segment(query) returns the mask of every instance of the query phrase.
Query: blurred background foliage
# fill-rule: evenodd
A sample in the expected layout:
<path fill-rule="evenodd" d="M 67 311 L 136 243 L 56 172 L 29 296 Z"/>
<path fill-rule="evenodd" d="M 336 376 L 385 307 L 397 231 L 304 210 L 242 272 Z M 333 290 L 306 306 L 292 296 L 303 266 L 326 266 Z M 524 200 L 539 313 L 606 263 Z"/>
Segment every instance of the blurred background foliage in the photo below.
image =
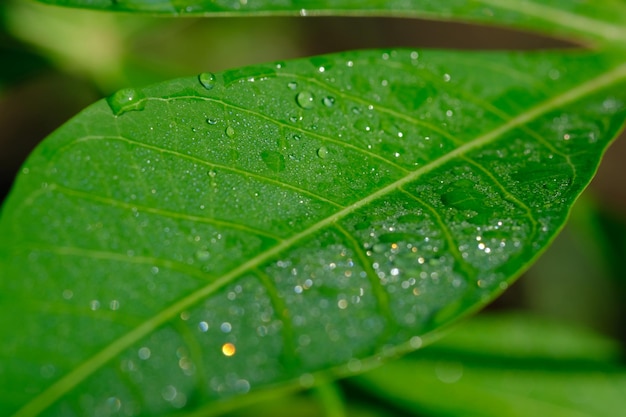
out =
<path fill-rule="evenodd" d="M 541 415 L 527 397 L 538 379 L 560 385 L 563 369 L 578 369 L 593 375 L 607 375 L 608 380 L 591 383 L 605 396 L 626 392 L 622 349 L 626 340 L 626 168 L 626 138 L 623 134 L 607 153 L 596 179 L 575 207 L 567 227 L 550 248 L 526 274 L 473 323 L 460 326 L 458 332 L 438 343 L 404 359 L 401 363 L 364 376 L 273 402 L 269 400 L 254 408 L 254 415 L 280 417 L 298 409 L 298 416 L 327 416 L 468 415 L 492 416 L 488 412 L 474 413 L 454 406 L 455 399 L 464 404 L 470 395 L 477 408 L 486 391 L 506 404 L 499 404 L 500 416 L 517 414 L 504 411 L 513 404 L 527 415 Z M 22 0 L 0 2 L 0 199 L 5 197 L 23 160 L 44 137 L 89 104 L 123 87 L 144 85 L 206 71 L 214 72 L 233 67 L 353 49 L 388 47 L 527 50 L 574 47 L 572 43 L 504 29 L 410 19 L 309 17 L 253 18 L 156 18 L 57 8 Z M 516 394 L 498 394 L 494 387 L 464 386 L 470 381 L 493 380 L 495 371 L 527 378 L 525 383 L 512 379 Z M 526 347 L 511 357 L 509 345 L 489 354 L 490 343 L 512 336 L 506 331 L 517 331 L 518 346 Z M 559 333 L 558 328 L 582 327 L 611 338 L 613 342 L 591 335 Z M 449 406 L 438 409 L 427 401 L 428 396 L 451 397 Z M 577 346 L 582 341 L 588 341 L 573 360 L 559 346 Z M 536 351 L 536 342 L 552 340 L 557 346 L 553 351 Z M 537 333 L 537 322 L 559 322 L 549 332 Z M 471 335 L 483 342 L 473 354 L 469 354 Z M 413 400 L 400 387 L 408 386 L 421 393 Z M 585 384 L 568 391 L 571 401 L 582 388 Z M 606 410 L 588 409 L 589 415 L 603 415 Z M 528 373 L 534 370 L 540 373 L 528 380 Z M 393 403 L 384 403 L 380 398 L 393 398 Z M 498 324 L 498 318 L 503 317 L 507 325 Z M 393 376 L 387 383 L 384 375 Z"/>

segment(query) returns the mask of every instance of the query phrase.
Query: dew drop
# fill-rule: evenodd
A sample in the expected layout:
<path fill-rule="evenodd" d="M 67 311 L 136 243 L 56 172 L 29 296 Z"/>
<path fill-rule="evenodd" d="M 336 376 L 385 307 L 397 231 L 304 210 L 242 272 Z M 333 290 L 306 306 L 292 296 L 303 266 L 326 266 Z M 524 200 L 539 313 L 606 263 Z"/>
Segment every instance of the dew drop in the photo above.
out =
<path fill-rule="evenodd" d="M 206 250 L 198 250 L 195 254 L 196 259 L 200 261 L 205 261 L 209 259 L 210 257 L 210 252 Z"/>
<path fill-rule="evenodd" d="M 364 119 L 360 119 L 355 122 L 354 127 L 359 130 L 361 131 L 370 132 L 372 131 L 372 128 L 368 120 Z"/>
<path fill-rule="evenodd" d="M 416 349 L 420 349 L 418 348 L 422 347 L 423 342 L 421 338 L 418 336 L 413 336 L 409 341 L 411 348 Z"/>
<path fill-rule="evenodd" d="M 261 157 L 267 168 L 274 172 L 280 172 L 284 171 L 286 166 L 285 163 L 285 157 L 279 152 L 266 150 L 261 153 Z"/>
<path fill-rule="evenodd" d="M 177 394 L 177 392 L 176 388 L 171 385 L 166 386 L 162 391 L 162 396 L 166 401 L 170 401 L 174 400 Z"/>
<path fill-rule="evenodd" d="M 211 125 L 215 125 L 217 122 L 217 120 L 212 118 L 207 118 L 207 123 Z"/>
<path fill-rule="evenodd" d="M 288 88 L 292 89 L 290 90 L 295 90 L 297 87 L 297 83 L 293 81 L 292 81 L 287 84 Z"/>
<path fill-rule="evenodd" d="M 242 379 L 240 379 L 235 382 L 234 387 L 237 393 L 243 393 L 241 394 L 247 393 L 250 389 L 250 384 L 248 380 Z"/>
<path fill-rule="evenodd" d="M 225 356 L 229 357 L 233 356 L 236 352 L 236 348 L 234 344 L 230 343 L 225 343 L 222 347 L 222 352 Z"/>
<path fill-rule="evenodd" d="M 449 384 L 455 383 L 459 381 L 463 375 L 463 365 L 458 362 L 442 362 L 437 363 L 435 367 L 435 373 L 437 377 L 441 382 Z"/>
<path fill-rule="evenodd" d="M 210 72 L 204 72 L 198 75 L 198 79 L 200 83 L 205 89 L 209 90 L 213 89 L 216 83 L 216 78 L 214 74 Z"/>
<path fill-rule="evenodd" d="M 325 159 L 328 157 L 328 152 L 329 154 L 328 148 L 324 146 L 321 146 L 317 151 L 318 158 Z"/>
<path fill-rule="evenodd" d="M 336 100 L 332 97 L 328 96 L 329 97 L 324 97 L 322 101 L 325 106 L 327 107 L 331 107 L 334 105 L 335 101 Z"/>
<path fill-rule="evenodd" d="M 299 106 L 304 109 L 312 109 L 314 106 L 314 98 L 312 93 L 308 91 L 300 91 L 296 96 L 296 101 Z"/>
<path fill-rule="evenodd" d="M 225 132 L 228 137 L 233 138 L 235 135 L 235 130 L 232 126 L 228 126 L 225 130 Z"/>
<path fill-rule="evenodd" d="M 147 347 L 143 347 L 138 350 L 138 357 L 142 360 L 146 360 L 150 358 L 151 354 L 151 350 Z"/>
<path fill-rule="evenodd" d="M 107 98 L 107 102 L 115 115 L 119 116 L 128 111 L 140 111 L 144 109 L 145 105 L 145 95 L 134 89 L 130 88 L 126 88 L 118 91 L 109 97 Z"/>
<path fill-rule="evenodd" d="M 209 327 L 208 323 L 205 321 L 201 321 L 198 325 L 198 329 L 202 332 L 204 332 L 208 331 Z"/>

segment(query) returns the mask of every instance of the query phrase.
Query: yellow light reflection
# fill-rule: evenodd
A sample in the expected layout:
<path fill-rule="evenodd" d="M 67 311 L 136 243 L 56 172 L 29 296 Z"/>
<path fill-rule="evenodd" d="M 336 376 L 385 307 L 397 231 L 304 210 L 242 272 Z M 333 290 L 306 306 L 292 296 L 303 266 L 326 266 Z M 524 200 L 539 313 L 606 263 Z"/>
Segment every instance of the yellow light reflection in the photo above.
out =
<path fill-rule="evenodd" d="M 225 343 L 222 347 L 222 352 L 224 355 L 229 357 L 234 355 L 236 352 L 236 348 L 234 344 L 230 343 Z"/>

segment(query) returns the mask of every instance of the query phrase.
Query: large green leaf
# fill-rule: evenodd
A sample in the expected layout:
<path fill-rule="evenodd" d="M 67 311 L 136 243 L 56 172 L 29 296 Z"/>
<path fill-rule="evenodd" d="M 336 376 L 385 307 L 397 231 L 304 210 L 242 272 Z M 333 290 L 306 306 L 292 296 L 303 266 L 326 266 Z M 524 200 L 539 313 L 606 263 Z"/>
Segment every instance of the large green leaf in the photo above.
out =
<path fill-rule="evenodd" d="M 486 317 L 470 320 L 438 343 L 404 359 L 386 365 L 352 380 L 372 394 L 417 415 L 444 416 L 504 417 L 543 416 L 566 417 L 605 417 L 622 416 L 626 407 L 624 388 L 626 384 L 626 371 L 620 358 L 622 353 L 619 344 L 589 332 L 574 329 L 535 318 L 520 316 Z"/>
<path fill-rule="evenodd" d="M 626 43 L 626 6 L 622 0 L 596 0 L 588 2 L 579 2 L 568 0 L 479 0 L 475 1 L 457 0 L 443 2 L 439 0 L 377 0 L 364 2 L 351 0 L 199 0 L 38 0 L 44 3 L 67 6 L 117 11 L 146 12 L 154 14 L 242 16 L 247 15 L 348 15 L 405 16 L 435 19 L 456 19 L 525 28 L 567 37 L 575 36 L 596 41 L 622 44 Z"/>
<path fill-rule="evenodd" d="M 626 117 L 626 68 L 605 56 L 586 53 L 472 53 L 390 50 L 355 52 L 247 68 L 177 80 L 138 90 L 124 90 L 91 106 L 46 139 L 27 161 L 3 209 L 0 224 L 0 339 L 1 409 L 9 415 L 166 415 L 179 409 L 196 410 L 237 394 L 285 383 L 310 385 L 327 373 L 356 372 L 388 355 L 417 348 L 441 327 L 490 301 L 536 258 L 563 225 L 571 205 L 593 176 L 602 154 Z"/>

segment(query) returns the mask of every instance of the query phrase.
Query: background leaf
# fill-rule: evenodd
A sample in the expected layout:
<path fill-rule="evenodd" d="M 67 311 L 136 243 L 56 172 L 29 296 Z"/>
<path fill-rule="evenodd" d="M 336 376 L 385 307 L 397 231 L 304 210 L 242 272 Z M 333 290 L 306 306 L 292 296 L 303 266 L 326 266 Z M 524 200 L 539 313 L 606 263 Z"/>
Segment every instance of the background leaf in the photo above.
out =
<path fill-rule="evenodd" d="M 181 408 L 192 410 L 234 395 L 283 383 L 310 386 L 328 370 L 335 375 L 356 372 L 377 363 L 381 358 L 421 346 L 442 326 L 488 302 L 536 258 L 563 224 L 569 208 L 593 175 L 601 155 L 624 122 L 626 67 L 614 64 L 610 56 L 583 54 L 456 53 L 431 51 L 391 50 L 355 52 L 246 68 L 163 83 L 140 90 L 124 90 L 91 106 L 48 138 L 29 159 L 2 210 L 0 236 L 0 294 L 1 338 L 0 371 L 7 382 L 0 394 L 3 409 L 22 415 L 93 415 L 111 413 L 165 415 Z"/>
<path fill-rule="evenodd" d="M 379 396 L 414 415 L 442 416 L 459 415 L 510 417 L 537 415 L 567 417 L 620 415 L 626 407 L 623 390 L 626 379 L 626 372 L 621 361 L 621 350 L 619 344 L 595 334 L 526 316 L 505 315 L 500 317 L 482 316 L 469 321 L 436 344 L 407 357 L 350 380 L 367 391 L 369 395 Z"/>
<path fill-rule="evenodd" d="M 125 11 L 175 15 L 219 15 L 223 16 L 246 15 L 352 15 L 401 16 L 448 20 L 452 19 L 503 25 L 530 29 L 565 37 L 573 36 L 601 42 L 622 45 L 626 42 L 626 6 L 620 0 L 600 0 L 592 2 L 574 2 L 566 0 L 533 1 L 513 0 L 450 1 L 443 3 L 436 0 L 403 0 L 356 2 L 349 0 L 336 1 L 320 0 L 311 1 L 231 0 L 211 1 L 205 0 L 39 0 L 45 3 L 67 6 L 109 10 L 114 11 Z"/>

